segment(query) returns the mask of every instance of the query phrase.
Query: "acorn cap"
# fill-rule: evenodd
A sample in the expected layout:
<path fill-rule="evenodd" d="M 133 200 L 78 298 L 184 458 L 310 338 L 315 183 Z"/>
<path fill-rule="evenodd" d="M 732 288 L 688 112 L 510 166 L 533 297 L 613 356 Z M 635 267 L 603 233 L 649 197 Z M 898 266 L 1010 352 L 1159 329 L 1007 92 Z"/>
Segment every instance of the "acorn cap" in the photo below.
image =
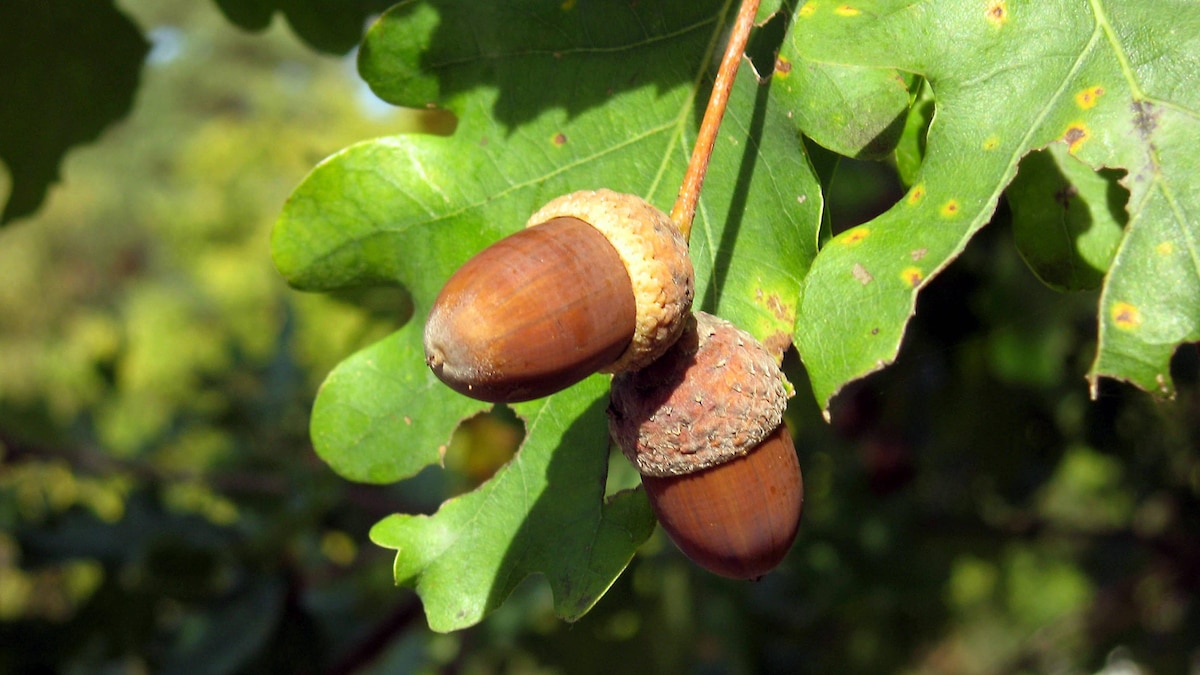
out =
<path fill-rule="evenodd" d="M 660 359 L 642 370 L 615 375 L 612 385 L 609 412 L 609 431 L 627 457 L 644 476 L 679 476 L 712 467 L 749 452 L 781 425 L 787 397 L 784 375 L 769 352 L 754 337 L 729 322 L 706 313 L 696 312 L 673 347 Z"/>
<path fill-rule="evenodd" d="M 526 226 L 531 227 L 559 217 L 571 217 L 583 220 L 606 236 L 624 263 L 632 284 L 636 306 L 635 333 L 628 347 L 615 362 L 601 369 L 602 372 L 617 373 L 643 368 L 661 356 L 674 342 L 683 330 L 694 293 L 694 274 L 686 241 L 669 216 L 637 196 L 602 189 L 571 193 L 554 199 L 531 216 Z"/>

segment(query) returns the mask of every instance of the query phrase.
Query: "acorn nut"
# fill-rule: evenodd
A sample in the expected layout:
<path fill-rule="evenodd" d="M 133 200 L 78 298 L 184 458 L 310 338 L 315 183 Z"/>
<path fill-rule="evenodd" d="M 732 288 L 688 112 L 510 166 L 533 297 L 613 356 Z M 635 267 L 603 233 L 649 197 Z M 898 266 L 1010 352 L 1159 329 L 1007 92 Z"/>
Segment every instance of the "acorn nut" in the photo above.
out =
<path fill-rule="evenodd" d="M 787 553 L 796 537 L 803 503 L 802 476 L 790 434 L 782 421 L 787 396 L 784 377 L 774 359 L 756 339 L 727 321 L 698 311 L 678 341 L 663 357 L 643 370 L 614 376 L 608 413 L 611 435 L 640 473 L 654 512 L 670 538 L 693 561 L 712 572 L 732 578 L 757 579 L 776 567 Z"/>
<path fill-rule="evenodd" d="M 686 242 L 668 216 L 638 197 L 605 190 L 576 192 L 553 200 L 530 217 L 527 228 L 495 243 L 468 261 L 449 279 L 435 301 L 424 329 L 426 362 L 441 381 L 462 394 L 488 402 L 519 402 L 556 393 L 597 371 L 616 372 L 643 367 L 667 350 L 682 331 L 694 292 L 694 277 Z"/>

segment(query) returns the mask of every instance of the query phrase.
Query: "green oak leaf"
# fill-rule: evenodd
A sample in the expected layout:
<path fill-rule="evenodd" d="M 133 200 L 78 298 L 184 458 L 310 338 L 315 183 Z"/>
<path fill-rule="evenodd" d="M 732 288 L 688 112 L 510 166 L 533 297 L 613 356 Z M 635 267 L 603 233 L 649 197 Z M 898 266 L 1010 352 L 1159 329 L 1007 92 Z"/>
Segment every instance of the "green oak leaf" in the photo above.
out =
<path fill-rule="evenodd" d="M 1094 396 L 1101 376 L 1121 379 L 1168 397 L 1174 390 L 1169 371 L 1170 360 L 1179 343 L 1200 341 L 1200 155 L 1195 151 L 1200 122 L 1200 6 L 1186 2 L 1100 4 L 1093 0 L 1106 59 L 1116 61 L 1120 68 L 1113 90 L 1120 98 L 1108 104 L 1112 129 L 1101 138 L 1109 143 L 1083 148 L 1079 155 L 1090 163 L 1124 167 L 1130 172 L 1122 184 L 1130 190 L 1128 227 L 1106 278 L 1100 299 L 1098 351 L 1088 376 Z"/>
<path fill-rule="evenodd" d="M 1089 166 L 1127 169 L 1123 184 L 1130 192 L 1128 226 L 1104 282 L 1099 315 L 1101 341 L 1089 378 L 1114 377 L 1166 394 L 1172 391 L 1167 361 L 1180 342 L 1200 340 L 1200 168 L 1193 141 L 1200 133 L 1200 5 L 1179 1 L 1148 4 L 1129 0 L 1051 1 L 1034 3 L 878 0 L 844 4 L 813 0 L 799 8 L 788 43 L 808 59 L 830 63 L 902 70 L 924 76 L 935 95 L 936 109 L 927 134 L 925 155 L 906 197 L 879 218 L 836 236 L 818 255 L 806 280 L 795 339 L 822 407 L 845 383 L 882 368 L 895 358 L 919 291 L 962 251 L 970 237 L 989 220 L 999 198 L 1026 153 L 1058 142 Z"/>
<path fill-rule="evenodd" d="M 492 6 L 460 1 L 398 4 L 370 28 L 360 56 L 360 69 L 375 91 L 396 104 L 431 103 L 454 111 L 460 119 L 453 136 L 395 136 L 349 146 L 317 166 L 290 197 L 272 235 L 272 256 L 279 271 L 295 287 L 316 292 L 375 285 L 400 285 L 413 299 L 414 319 L 395 334 L 341 362 L 320 389 L 311 418 L 312 437 L 318 454 L 350 480 L 396 482 L 439 460 L 441 449 L 460 420 L 487 408 L 439 384 L 424 364 L 421 336 L 425 316 L 443 282 L 472 255 L 523 226 L 528 215 L 558 194 L 602 187 L 638 194 L 669 211 L 685 169 L 709 88 L 712 59 L 735 3 L 667 2 L 610 5 L 533 1 Z M 576 618 L 609 586 L 650 531 L 651 514 L 641 492 L 603 501 L 608 436 L 602 413 L 606 377 L 596 376 L 542 401 L 514 406 L 528 428 L 524 444 L 512 462 L 476 492 L 457 498 L 429 519 L 398 515 L 378 525 L 375 541 L 398 549 L 397 578 L 421 591 L 431 624 L 441 630 L 470 625 L 499 604 L 521 578 L 539 571 L 550 581 L 562 616 Z M 816 251 L 822 199 L 804 148 L 782 109 L 771 101 L 772 84 L 761 86 L 747 67 L 736 80 L 691 234 L 697 278 L 697 306 L 717 312 L 762 338 L 780 356 L 790 343 L 803 277 Z M 457 510 L 474 508 L 484 499 L 487 516 L 505 524 L 484 547 Z M 561 532 L 561 522 L 538 515 L 544 503 L 574 519 L 570 537 Z M 548 488 L 526 472 L 531 467 L 546 467 L 553 479 Z M 531 17 L 538 19 L 538 36 L 527 34 Z M 446 587 L 446 579 L 462 580 L 457 589 Z"/>
<path fill-rule="evenodd" d="M 934 98 L 932 90 L 925 79 L 921 78 L 913 87 L 914 92 L 901 134 L 894 152 L 895 163 L 900 180 L 906 187 L 912 185 L 923 161 L 926 149 L 927 131 L 934 113 Z"/>
<path fill-rule="evenodd" d="M 10 172 L 10 191 L 0 217 L 0 225 L 32 214 L 40 207 L 50 186 L 59 179 L 59 164 L 70 148 L 95 139 L 106 127 L 125 116 L 131 108 L 140 77 L 142 63 L 149 47 L 139 28 L 109 0 L 78 2 L 71 0 L 8 0 L 0 5 L 0 60 L 4 73 L 0 109 L 0 156 Z"/>
<path fill-rule="evenodd" d="M 515 458 L 475 491 L 445 502 L 433 516 L 396 514 L 376 524 L 370 536 L 378 545 L 396 549 L 395 574 L 396 582 L 413 586 L 422 598 L 430 628 L 443 632 L 472 625 L 503 602 L 521 581 L 533 573 L 543 574 L 553 591 L 556 613 L 568 620 L 578 619 L 600 599 L 656 525 L 643 491 L 621 492 L 606 501 L 604 495 L 608 456 L 605 381 L 593 377 L 584 384 L 552 397 L 513 407 L 527 422 L 528 436 Z"/>
<path fill-rule="evenodd" d="M 1120 242 L 1127 217 L 1125 209 L 1128 194 L 1118 183 L 1120 172 L 1109 170 L 1097 172 L 1069 155 L 1066 145 L 1054 144 L 1044 150 L 1031 153 L 1022 160 L 1017 175 L 1006 191 L 1006 198 L 1012 211 L 1013 228 L 1017 247 L 1032 270 L 1046 285 L 1065 291 L 1094 289 L 1099 287 Z"/>
<path fill-rule="evenodd" d="M 316 453 L 342 476 L 355 481 L 385 484 L 414 475 L 427 465 L 440 462 L 452 433 L 461 421 L 489 408 L 488 404 L 461 396 L 440 395 L 445 387 L 424 364 L 421 323 L 410 322 L 396 333 L 342 361 L 330 374 L 322 385 L 312 411 L 311 434 Z"/>
<path fill-rule="evenodd" d="M 802 279 L 816 253 L 824 199 L 815 173 L 787 116 L 786 108 L 774 97 L 775 82 L 760 85 L 748 67 L 739 73 L 717 141 L 691 235 L 690 249 L 697 276 L 696 308 L 725 317 L 757 337 L 779 359 L 791 345 Z M 694 140 L 689 129 L 686 146 Z"/>
<path fill-rule="evenodd" d="M 877 159 L 885 157 L 893 151 L 903 130 L 909 107 L 908 84 L 901 73 L 894 69 L 872 68 L 823 62 L 805 58 L 797 49 L 795 41 L 789 39 L 780 53 L 774 74 L 777 81 L 775 92 L 779 105 L 784 106 L 793 114 L 796 124 L 815 142 L 841 155 L 862 159 Z"/>

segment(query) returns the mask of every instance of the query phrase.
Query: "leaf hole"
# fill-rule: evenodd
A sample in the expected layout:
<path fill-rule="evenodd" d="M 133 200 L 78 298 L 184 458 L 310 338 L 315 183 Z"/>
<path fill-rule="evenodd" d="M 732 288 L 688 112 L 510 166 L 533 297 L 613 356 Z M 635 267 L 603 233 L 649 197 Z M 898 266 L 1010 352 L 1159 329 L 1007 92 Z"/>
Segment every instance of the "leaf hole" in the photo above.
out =
<path fill-rule="evenodd" d="M 495 406 L 490 410 L 464 420 L 454 432 L 444 454 L 443 463 L 455 476 L 450 487 L 453 493 L 460 494 L 474 489 L 489 479 L 503 466 L 512 459 L 525 438 L 526 430 L 523 422 L 509 407 L 501 404 Z"/>
<path fill-rule="evenodd" d="M 641 478 L 639 473 L 627 459 L 615 443 L 610 443 L 610 449 L 605 487 L 605 498 L 610 497 L 622 491 L 635 489 L 641 485 Z"/>
<path fill-rule="evenodd" d="M 788 12 L 777 11 L 759 26 L 755 27 L 749 39 L 745 52 L 759 82 L 764 82 L 774 74 L 785 75 L 790 71 L 791 63 L 786 60 L 777 58 L 788 29 Z"/>
<path fill-rule="evenodd" d="M 834 175 L 826 191 L 826 206 L 830 214 L 831 232 L 835 236 L 873 219 L 886 211 L 905 197 L 905 189 L 895 168 L 888 163 L 839 157 Z"/>

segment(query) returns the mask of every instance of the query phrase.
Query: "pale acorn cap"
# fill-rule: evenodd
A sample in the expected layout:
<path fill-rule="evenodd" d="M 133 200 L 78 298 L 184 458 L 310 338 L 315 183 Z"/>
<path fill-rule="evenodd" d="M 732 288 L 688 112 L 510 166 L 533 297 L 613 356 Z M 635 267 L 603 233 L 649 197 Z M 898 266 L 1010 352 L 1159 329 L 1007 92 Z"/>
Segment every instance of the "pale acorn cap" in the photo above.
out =
<path fill-rule="evenodd" d="M 636 302 L 635 333 L 628 348 L 614 363 L 602 369 L 603 372 L 618 373 L 645 367 L 664 353 L 682 333 L 694 294 L 694 274 L 686 241 L 669 216 L 637 196 L 602 189 L 572 193 L 554 199 L 531 216 L 525 227 L 531 227 L 559 217 L 573 217 L 588 223 L 607 238 L 623 261 L 630 278 Z"/>
<path fill-rule="evenodd" d="M 727 462 L 752 450 L 781 425 L 787 398 L 786 380 L 774 358 L 757 339 L 726 320 L 698 311 L 672 349 L 659 360 L 639 371 L 615 375 L 608 412 L 610 433 L 628 459 L 643 475 L 663 477 L 691 473 Z"/>

